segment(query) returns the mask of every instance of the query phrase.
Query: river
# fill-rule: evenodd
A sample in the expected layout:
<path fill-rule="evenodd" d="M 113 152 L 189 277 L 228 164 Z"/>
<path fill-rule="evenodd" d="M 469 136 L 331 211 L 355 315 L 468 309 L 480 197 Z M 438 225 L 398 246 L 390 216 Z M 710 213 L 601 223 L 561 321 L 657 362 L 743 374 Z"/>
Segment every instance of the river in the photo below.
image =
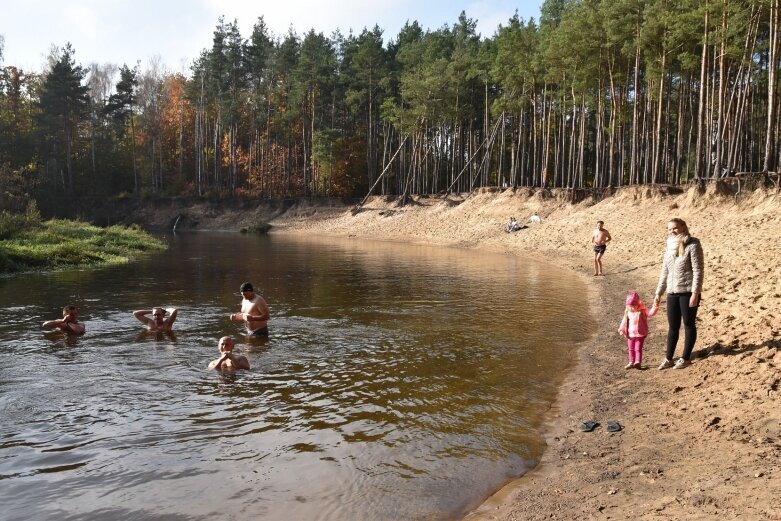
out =
<path fill-rule="evenodd" d="M 0 502 L 3 519 L 134 519 L 403 520 L 457 519 L 506 482 L 536 464 L 544 448 L 540 427 L 577 347 L 593 331 L 584 285 L 574 274 L 518 257 L 456 249 L 359 240 L 240 235 L 233 233 L 191 233 L 165 237 L 171 248 L 132 264 L 109 268 L 20 275 L 0 279 L 3 318 L 0 327 Z M 248 339 L 228 316 L 239 309 L 238 287 L 250 280 L 271 306 L 270 339 Z M 204 370 L 217 355 L 217 340 L 232 334 L 253 368 L 229 376 Z M 155 306 L 179 308 L 174 334 L 145 334 L 131 312 Z M 44 319 L 58 318 L 67 303 L 76 303 L 88 330 L 82 338 L 69 338 L 39 328 Z"/>

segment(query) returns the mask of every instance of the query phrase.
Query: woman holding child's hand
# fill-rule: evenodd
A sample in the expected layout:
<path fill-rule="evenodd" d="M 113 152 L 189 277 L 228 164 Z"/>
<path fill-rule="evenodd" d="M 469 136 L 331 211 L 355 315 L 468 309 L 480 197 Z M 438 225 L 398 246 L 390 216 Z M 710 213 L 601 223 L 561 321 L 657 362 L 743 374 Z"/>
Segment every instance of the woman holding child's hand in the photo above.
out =
<path fill-rule="evenodd" d="M 689 365 L 692 351 L 697 338 L 696 317 L 701 298 L 704 270 L 704 255 L 700 241 L 690 235 L 687 224 L 682 219 L 674 218 L 667 223 L 668 237 L 654 303 L 658 304 L 663 294 L 667 291 L 667 307 L 668 329 L 665 358 L 658 368 L 662 370 L 673 366 L 672 360 L 678 341 L 681 322 L 684 326 L 684 349 L 681 358 L 674 363 L 674 368 L 679 369 Z"/>

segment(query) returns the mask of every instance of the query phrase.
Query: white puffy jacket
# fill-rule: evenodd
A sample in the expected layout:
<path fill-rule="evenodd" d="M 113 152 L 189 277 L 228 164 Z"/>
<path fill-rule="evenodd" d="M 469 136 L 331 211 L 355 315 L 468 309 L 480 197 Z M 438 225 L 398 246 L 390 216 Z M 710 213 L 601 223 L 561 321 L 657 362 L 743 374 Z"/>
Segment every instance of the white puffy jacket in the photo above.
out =
<path fill-rule="evenodd" d="M 677 249 L 678 241 L 676 237 L 674 241 L 668 240 L 667 246 L 656 291 L 656 295 L 661 297 L 665 292 L 672 293 L 702 293 L 704 266 L 704 253 L 699 240 L 693 237 L 689 237 L 686 242 L 684 251 L 682 255 L 677 255 Z"/>

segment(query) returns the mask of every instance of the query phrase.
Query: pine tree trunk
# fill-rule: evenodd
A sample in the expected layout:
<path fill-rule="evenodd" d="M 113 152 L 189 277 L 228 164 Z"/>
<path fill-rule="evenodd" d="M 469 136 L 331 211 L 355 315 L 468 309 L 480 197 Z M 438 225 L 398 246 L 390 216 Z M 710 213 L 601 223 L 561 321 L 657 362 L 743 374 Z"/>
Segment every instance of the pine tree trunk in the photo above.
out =
<path fill-rule="evenodd" d="M 722 21 L 720 39 L 719 62 L 719 79 L 716 118 L 716 127 L 714 133 L 716 137 L 716 143 L 713 174 L 716 178 L 722 174 L 723 147 L 724 127 L 724 105 L 726 86 L 728 80 L 726 76 L 726 48 L 727 16 L 727 9 L 726 0 L 722 0 Z"/>
<path fill-rule="evenodd" d="M 639 69 L 640 71 L 640 48 L 638 44 L 635 51 L 635 60 L 633 86 L 635 95 L 633 102 L 633 111 L 630 162 L 630 175 L 629 180 L 630 184 L 639 182 L 639 175 L 638 168 L 639 162 L 638 158 L 639 150 L 639 110 L 638 105 L 640 102 Z M 636 38 L 639 37 L 639 28 L 638 26 Z"/>
<path fill-rule="evenodd" d="M 653 142 L 654 144 L 653 155 L 652 178 L 652 184 L 658 183 L 661 165 L 661 151 L 663 111 L 665 70 L 666 60 L 666 53 L 663 52 L 661 62 L 658 97 L 656 116 L 656 126 L 654 132 Z"/>
<path fill-rule="evenodd" d="M 133 171 L 134 185 L 134 193 L 136 196 L 140 196 L 139 189 L 139 178 L 136 159 L 136 155 L 135 144 L 136 146 L 135 130 L 133 112 L 131 107 L 130 119 L 131 127 L 131 150 Z"/>
<path fill-rule="evenodd" d="M 704 135 L 705 127 L 705 117 L 707 86 L 706 74 L 708 55 L 708 46 L 707 42 L 708 36 L 709 12 L 709 0 L 705 0 L 705 5 L 704 32 L 702 40 L 702 47 L 699 100 L 697 127 L 697 140 L 695 158 L 695 170 L 694 175 L 695 179 L 701 178 L 703 174 L 702 167 L 706 136 Z"/>
<path fill-rule="evenodd" d="M 776 94 L 777 74 L 778 69 L 781 65 L 778 58 L 779 48 L 779 32 L 781 32 L 781 20 L 779 0 L 771 0 L 770 4 L 769 31 L 770 35 L 768 69 L 768 91 L 767 110 L 768 114 L 767 123 L 763 166 L 762 168 L 764 172 L 769 172 L 772 168 L 776 167 L 774 150 L 776 149 L 778 137 L 777 133 L 779 124 L 775 119 L 775 115 L 777 108 Z M 776 185 L 781 187 L 781 182 Z"/>

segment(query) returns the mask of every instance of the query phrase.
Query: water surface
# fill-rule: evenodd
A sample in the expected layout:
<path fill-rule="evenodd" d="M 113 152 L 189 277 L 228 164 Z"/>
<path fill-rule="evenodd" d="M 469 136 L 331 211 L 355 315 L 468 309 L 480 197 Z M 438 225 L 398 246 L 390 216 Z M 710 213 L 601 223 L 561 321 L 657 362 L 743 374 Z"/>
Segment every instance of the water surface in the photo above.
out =
<path fill-rule="evenodd" d="M 206 233 L 169 236 L 170 249 L 131 265 L 104 269 L 24 275 L 0 279 L 3 319 L 0 323 L 0 463 L 0 501 L 4 519 L 192 519 L 373 520 L 450 519 L 459 517 L 508 480 L 534 465 L 544 449 L 538 429 L 578 343 L 586 338 L 591 328 L 583 285 L 574 275 L 516 257 L 452 249 L 363 241 Z M 238 285 L 246 279 L 262 290 L 272 310 L 270 340 L 247 339 L 227 316 L 239 309 Z M 217 354 L 217 338 L 226 334 L 237 335 L 239 350 L 248 356 L 253 370 L 227 376 L 204 370 Z M 174 335 L 145 334 L 130 312 L 155 305 L 179 307 Z M 76 303 L 89 332 L 75 339 L 40 330 L 43 319 L 59 317 L 62 304 Z"/>

